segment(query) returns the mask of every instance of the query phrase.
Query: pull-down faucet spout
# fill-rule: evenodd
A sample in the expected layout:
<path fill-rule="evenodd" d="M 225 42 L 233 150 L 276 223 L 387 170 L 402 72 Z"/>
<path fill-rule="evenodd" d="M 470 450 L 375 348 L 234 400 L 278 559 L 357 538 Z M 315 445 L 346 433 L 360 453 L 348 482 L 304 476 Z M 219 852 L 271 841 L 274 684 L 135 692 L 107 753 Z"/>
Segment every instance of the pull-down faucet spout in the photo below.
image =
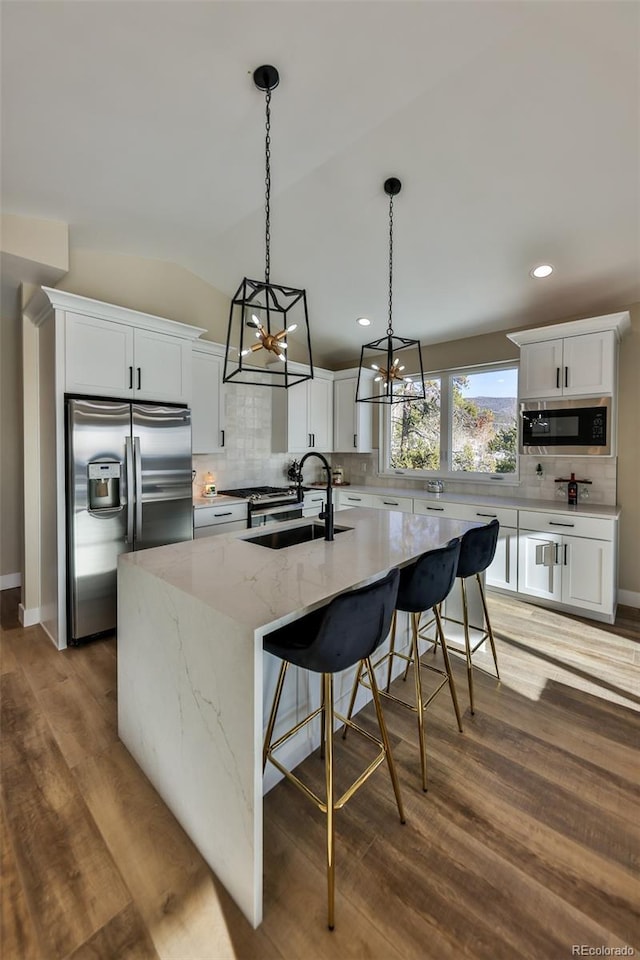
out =
<path fill-rule="evenodd" d="M 314 456 L 321 460 L 327 473 L 327 488 L 326 486 L 327 498 L 325 508 L 319 515 L 320 519 L 324 519 L 325 525 L 325 541 L 334 541 L 334 511 L 332 499 L 332 477 L 331 468 L 326 458 L 321 454 L 314 451 L 310 451 L 302 457 L 298 469 L 298 481 L 300 488 L 302 483 L 302 469 L 304 464 L 307 459 Z M 300 489 L 300 500 L 302 498 Z"/>

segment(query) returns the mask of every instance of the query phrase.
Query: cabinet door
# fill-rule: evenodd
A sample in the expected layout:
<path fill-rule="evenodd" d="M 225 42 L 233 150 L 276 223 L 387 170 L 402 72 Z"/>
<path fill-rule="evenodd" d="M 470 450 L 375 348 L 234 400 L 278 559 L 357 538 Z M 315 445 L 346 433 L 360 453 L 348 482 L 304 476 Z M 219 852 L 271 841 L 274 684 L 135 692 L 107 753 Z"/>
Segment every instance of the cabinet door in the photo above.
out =
<path fill-rule="evenodd" d="M 562 602 L 588 610 L 609 613 L 613 612 L 614 589 L 613 544 L 609 541 L 592 540 L 569 537 L 564 537 L 562 546 L 563 562 Z"/>
<path fill-rule="evenodd" d="M 67 312 L 65 328 L 65 388 L 67 392 L 123 398 L 131 398 L 133 394 L 134 366 L 134 332 L 132 327 Z"/>
<path fill-rule="evenodd" d="M 191 400 L 192 420 L 192 453 L 197 454 L 211 453 L 220 450 L 224 445 L 224 438 L 222 417 L 223 407 L 222 371 L 223 359 L 214 355 L 194 351 L 192 358 L 192 396 Z"/>
<path fill-rule="evenodd" d="M 487 587 L 496 587 L 504 590 L 517 591 L 518 550 L 518 529 L 500 526 L 495 556 L 493 561 L 486 571 L 485 579 Z"/>
<path fill-rule="evenodd" d="M 172 402 L 189 402 L 191 398 L 191 342 L 172 336 L 145 330 L 136 329 L 134 339 L 134 394 L 137 400 L 152 400 Z"/>
<path fill-rule="evenodd" d="M 309 428 L 309 384 L 313 381 L 305 381 L 286 390 L 287 408 L 286 439 L 286 448 L 289 453 L 303 453 L 311 449 L 311 432 Z"/>
<path fill-rule="evenodd" d="M 323 452 L 331 452 L 333 448 L 333 381 L 316 377 L 308 382 L 308 425 L 312 438 L 313 449 Z"/>
<path fill-rule="evenodd" d="M 609 394 L 613 392 L 615 359 L 615 335 L 612 330 L 598 333 L 582 335 L 565 339 L 562 378 L 565 396 L 595 394 Z"/>
<path fill-rule="evenodd" d="M 563 389 L 563 339 L 524 344 L 521 348 L 519 379 L 519 396 L 524 399 L 535 398 L 548 398 L 562 395 Z"/>
<path fill-rule="evenodd" d="M 357 448 L 357 432 L 355 422 L 355 401 L 356 379 L 343 379 L 334 381 L 334 452 L 355 452 Z"/>
<path fill-rule="evenodd" d="M 549 600 L 562 601 L 562 566 L 561 553 L 562 537 L 558 535 L 527 531 L 521 531 L 518 540 L 518 588 L 520 593 Z"/>

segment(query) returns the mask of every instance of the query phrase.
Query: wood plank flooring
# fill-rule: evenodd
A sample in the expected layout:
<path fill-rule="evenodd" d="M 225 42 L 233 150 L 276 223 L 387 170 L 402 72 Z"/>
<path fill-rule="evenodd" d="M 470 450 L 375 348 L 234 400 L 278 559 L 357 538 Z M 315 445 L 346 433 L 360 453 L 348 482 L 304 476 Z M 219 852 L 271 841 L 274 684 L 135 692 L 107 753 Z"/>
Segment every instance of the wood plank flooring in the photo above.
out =
<path fill-rule="evenodd" d="M 458 734 L 448 693 L 436 698 L 428 713 L 429 792 L 421 790 L 414 715 L 391 703 L 385 708 L 406 810 L 407 825 L 400 824 L 384 766 L 337 816 L 337 918 L 333 934 L 325 926 L 324 818 L 288 784 L 280 783 L 265 799 L 265 921 L 253 931 L 118 739 L 116 715 L 116 641 L 112 638 L 58 654 L 39 627 L 21 629 L 16 618 L 17 590 L 0 593 L 0 680 L 2 687 L 2 788 L 0 809 L 2 888 L 0 946 L 4 960 L 339 960 L 355 957 L 370 960 L 565 960 L 575 944 L 593 948 L 640 947 L 640 787 L 640 617 L 627 608 L 612 627 L 492 596 L 490 602 L 503 682 L 491 675 L 490 657 L 478 652 L 475 717 L 469 715 L 464 664 L 454 662 L 465 733 Z M 335 739 L 338 785 L 356 777 L 370 748 L 356 736 Z M 314 788 L 322 790 L 322 762 L 313 755 L 298 769 Z M 371 707 L 359 714 L 364 726 L 376 729 Z"/>

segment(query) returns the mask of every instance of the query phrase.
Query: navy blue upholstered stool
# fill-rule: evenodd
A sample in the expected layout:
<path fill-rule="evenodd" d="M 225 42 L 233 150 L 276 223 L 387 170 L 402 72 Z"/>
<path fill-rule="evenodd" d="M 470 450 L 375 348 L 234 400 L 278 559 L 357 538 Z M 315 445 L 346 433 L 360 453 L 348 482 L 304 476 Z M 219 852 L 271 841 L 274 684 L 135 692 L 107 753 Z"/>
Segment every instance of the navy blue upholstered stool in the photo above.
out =
<path fill-rule="evenodd" d="M 448 685 L 459 729 L 462 733 L 461 718 L 446 643 L 442 642 L 444 670 L 420 660 L 418 627 L 420 618 L 425 611 L 432 610 L 441 641 L 443 637 L 439 606 L 449 594 L 455 582 L 460 550 L 460 539 L 454 539 L 443 548 L 428 551 L 412 564 L 400 570 L 400 582 L 392 624 L 390 649 L 373 664 L 374 669 L 387 662 L 387 678 L 386 689 L 380 691 L 381 695 L 414 711 L 417 715 L 423 791 L 427 789 L 427 766 L 425 740 L 424 712 L 437 694 L 444 686 Z M 389 692 L 394 658 L 406 661 L 405 681 L 410 667 L 414 666 L 415 702 L 410 703 Z M 397 611 L 411 613 L 412 635 L 411 651 L 409 655 L 396 651 L 395 646 Z M 372 672 L 361 664 L 352 691 L 348 717 L 352 715 L 359 683 L 370 687 Z M 423 695 L 421 668 L 437 673 L 442 680 L 425 700 Z"/>
<path fill-rule="evenodd" d="M 495 519 L 486 525 L 468 530 L 461 539 L 460 553 L 456 575 L 460 582 L 462 596 L 463 622 L 446 616 L 442 619 L 462 624 L 464 629 L 465 656 L 467 668 L 470 708 L 470 713 L 474 714 L 474 696 L 472 662 L 472 654 L 488 639 L 490 644 L 498 680 L 500 680 L 495 643 L 481 575 L 488 567 L 494 559 L 499 531 L 499 521 Z M 480 626 L 470 624 L 467 597 L 466 580 L 472 576 L 476 577 L 484 615 L 484 624 Z M 470 636 L 470 629 L 479 631 L 481 635 L 472 647 Z M 456 654 L 463 652 L 450 644 L 449 649 Z M 443 650 L 446 645 L 446 641 L 442 643 Z"/>
<path fill-rule="evenodd" d="M 398 589 L 399 572 L 393 569 L 386 577 L 370 585 L 339 595 L 324 607 L 264 637 L 264 649 L 282 660 L 273 703 L 264 740 L 263 765 L 269 760 L 327 816 L 328 927 L 334 928 L 335 877 L 334 848 L 335 844 L 334 815 L 386 758 L 401 822 L 405 822 L 399 787 L 375 679 L 371 685 L 381 739 L 377 739 L 334 710 L 333 697 L 333 676 L 363 660 L 370 670 L 370 656 L 388 636 Z M 324 799 L 320 798 L 273 755 L 275 750 L 318 715 L 321 715 L 321 748 L 325 761 L 326 794 Z M 322 705 L 273 743 L 272 737 L 286 673 L 289 663 L 322 674 Z M 338 800 L 334 794 L 333 744 L 334 716 L 381 748 L 375 759 Z"/>

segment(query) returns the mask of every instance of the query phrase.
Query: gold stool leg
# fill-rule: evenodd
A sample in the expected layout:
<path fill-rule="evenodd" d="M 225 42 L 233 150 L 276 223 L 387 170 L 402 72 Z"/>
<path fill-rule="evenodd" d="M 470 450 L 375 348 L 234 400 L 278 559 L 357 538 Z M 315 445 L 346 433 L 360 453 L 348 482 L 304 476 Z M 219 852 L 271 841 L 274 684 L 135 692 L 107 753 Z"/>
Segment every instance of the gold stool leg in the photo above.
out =
<path fill-rule="evenodd" d="M 320 717 L 321 721 L 320 728 L 320 758 L 324 760 L 325 754 L 325 710 L 326 706 L 325 693 L 325 688 L 324 673 L 321 676 L 321 713 Z"/>
<path fill-rule="evenodd" d="M 347 714 L 347 719 L 351 719 L 352 716 L 358 689 L 363 670 L 363 662 L 359 661 L 358 667 L 351 694 L 349 706 Z M 345 723 L 341 738 L 346 739 L 348 728 Z"/>
<path fill-rule="evenodd" d="M 465 641 L 465 653 L 467 665 L 468 685 L 469 690 L 470 710 L 471 714 L 474 715 L 473 684 L 471 649 L 469 631 L 469 618 L 466 588 L 464 578 L 460 578 L 463 606 L 463 618 Z"/>
<path fill-rule="evenodd" d="M 434 607 L 433 610 L 435 617 L 437 630 L 435 635 L 439 635 L 442 648 L 445 669 L 448 679 L 450 692 L 457 721 L 459 732 L 463 732 L 457 695 L 448 652 L 443 630 L 439 607 Z"/>
<path fill-rule="evenodd" d="M 493 633 L 489 616 L 482 580 L 480 574 L 476 574 L 485 620 L 495 666 L 496 674 L 497 678 L 500 679 L 498 667 L 497 656 Z"/>
<path fill-rule="evenodd" d="M 287 669 L 289 665 L 288 661 L 283 660 L 280 668 L 273 702 L 266 730 L 263 748 L 263 773 L 266 766 L 268 751 L 270 747 L 278 709 L 280 701 Z"/>
<path fill-rule="evenodd" d="M 395 643 L 397 620 L 397 611 L 394 609 L 392 617 L 391 632 L 388 666 L 387 675 L 386 690 L 387 694 L 389 692 L 392 674 L 392 667 L 395 649 Z"/>
<path fill-rule="evenodd" d="M 419 742 L 422 780 L 422 787 L 423 791 L 427 791 L 427 766 L 424 725 L 424 712 L 418 644 L 418 628 L 419 614 L 412 613 L 412 650 L 414 666 L 414 675 Z"/>
<path fill-rule="evenodd" d="M 378 722 L 385 751 L 387 762 L 395 796 L 401 823 L 405 824 L 405 817 L 400 792 L 399 783 L 396 772 L 386 726 L 382 709 L 380 696 L 377 683 L 370 658 L 365 661 L 371 680 L 371 686 Z"/>
<path fill-rule="evenodd" d="M 323 694 L 324 710 L 323 717 L 324 739 L 326 744 L 325 757 L 327 830 L 327 844 L 326 848 L 327 858 L 328 910 L 328 926 L 330 930 L 334 930 L 335 896 L 335 846 L 333 756 L 333 675 L 324 673 L 323 678 Z"/>

